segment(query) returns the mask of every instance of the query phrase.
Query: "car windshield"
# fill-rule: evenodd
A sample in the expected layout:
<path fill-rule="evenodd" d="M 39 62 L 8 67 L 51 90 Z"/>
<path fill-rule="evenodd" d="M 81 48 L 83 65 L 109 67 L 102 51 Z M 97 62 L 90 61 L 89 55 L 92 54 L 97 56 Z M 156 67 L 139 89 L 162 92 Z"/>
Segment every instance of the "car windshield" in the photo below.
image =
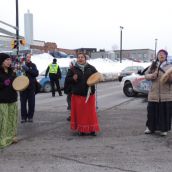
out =
<path fill-rule="evenodd" d="M 139 70 L 143 70 L 143 67 L 141 66 L 128 66 L 130 67 L 126 67 L 126 68 L 122 70 L 122 72 L 126 72 L 131 71 L 137 72 Z"/>
<path fill-rule="evenodd" d="M 138 72 L 140 75 L 144 75 L 147 70 L 148 70 L 149 66 L 144 69 L 138 71 Z"/>

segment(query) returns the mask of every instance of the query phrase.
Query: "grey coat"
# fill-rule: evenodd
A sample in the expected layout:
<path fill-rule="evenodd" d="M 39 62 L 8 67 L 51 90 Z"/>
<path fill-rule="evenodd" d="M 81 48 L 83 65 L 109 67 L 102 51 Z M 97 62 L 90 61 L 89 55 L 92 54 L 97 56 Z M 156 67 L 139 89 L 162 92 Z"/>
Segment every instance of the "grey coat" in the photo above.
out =
<path fill-rule="evenodd" d="M 171 64 L 167 64 L 161 68 L 163 70 L 160 70 L 156 69 L 154 73 L 150 73 L 148 69 L 148 74 L 145 75 L 145 79 L 153 81 L 152 82 L 151 88 L 148 95 L 148 101 L 153 102 L 165 102 L 172 101 L 172 84 L 171 80 L 172 70 L 172 66 Z M 167 82 L 163 83 L 162 80 L 163 76 L 167 75 L 167 71 L 169 76 Z"/>

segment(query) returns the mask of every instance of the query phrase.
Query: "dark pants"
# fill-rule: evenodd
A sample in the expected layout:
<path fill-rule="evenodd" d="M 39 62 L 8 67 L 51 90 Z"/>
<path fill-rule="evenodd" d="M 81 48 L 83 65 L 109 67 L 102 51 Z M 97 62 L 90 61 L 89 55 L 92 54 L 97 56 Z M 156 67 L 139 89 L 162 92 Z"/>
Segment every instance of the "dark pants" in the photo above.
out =
<path fill-rule="evenodd" d="M 71 110 L 71 94 L 67 94 L 66 100 L 68 105 L 67 108 L 67 110 Z"/>
<path fill-rule="evenodd" d="M 148 102 L 147 111 L 148 112 L 147 116 L 147 120 L 146 125 L 152 132 L 157 131 L 166 132 L 171 130 L 171 124 L 172 108 L 172 102 Z"/>
<path fill-rule="evenodd" d="M 52 90 L 52 96 L 55 96 L 55 84 L 57 89 L 57 90 L 60 96 L 62 94 L 61 91 L 59 84 L 59 82 L 58 78 L 50 78 Z"/>
<path fill-rule="evenodd" d="M 21 108 L 21 116 L 22 120 L 31 119 L 32 119 L 34 114 L 35 108 L 35 91 L 32 89 L 27 89 L 27 90 L 20 92 L 20 96 Z"/>

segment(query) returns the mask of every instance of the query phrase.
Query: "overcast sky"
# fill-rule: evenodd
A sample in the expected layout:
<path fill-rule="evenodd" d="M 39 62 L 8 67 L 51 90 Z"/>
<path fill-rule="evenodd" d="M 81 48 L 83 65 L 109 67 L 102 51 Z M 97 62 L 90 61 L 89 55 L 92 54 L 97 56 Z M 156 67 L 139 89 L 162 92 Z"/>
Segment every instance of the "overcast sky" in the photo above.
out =
<path fill-rule="evenodd" d="M 144 49 L 146 48 L 155 49 L 155 39 L 158 39 L 157 49 L 163 48 L 168 50 L 172 56 L 172 23 L 171 19 L 172 13 L 172 0 L 18 0 L 19 4 L 19 18 L 20 34 L 24 35 L 24 14 L 29 9 L 33 15 L 34 25 L 34 39 L 49 42 L 57 42 L 58 47 L 72 49 L 85 47 L 88 48 L 93 48 L 111 50 L 120 48 L 120 26 L 124 26 L 123 33 L 123 49 Z M 16 0 L 1 0 L 0 11 L 0 20 L 1 20 L 10 24 L 15 25 L 15 4 Z M 1 23 L 0 27 L 5 27 Z"/>

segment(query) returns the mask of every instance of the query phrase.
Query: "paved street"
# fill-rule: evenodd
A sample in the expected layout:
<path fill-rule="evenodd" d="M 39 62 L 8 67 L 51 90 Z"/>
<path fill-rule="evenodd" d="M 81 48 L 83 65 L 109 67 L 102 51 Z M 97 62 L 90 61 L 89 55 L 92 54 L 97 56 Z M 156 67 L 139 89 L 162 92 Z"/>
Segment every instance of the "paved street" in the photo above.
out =
<path fill-rule="evenodd" d="M 98 100 L 99 108 L 98 113 L 101 131 L 96 137 L 90 136 L 86 136 L 80 137 L 70 130 L 69 122 L 66 121 L 67 113 L 65 101 L 65 96 L 52 98 L 50 94 L 43 94 L 37 95 L 37 103 L 34 122 L 33 124 L 19 124 L 19 129 L 18 136 L 20 140 L 18 144 L 12 145 L 0 151 L 0 172 L 81 172 L 105 172 L 103 171 L 112 172 L 171 172 L 172 168 L 172 135 L 170 132 L 167 137 L 162 137 L 157 134 L 153 135 L 145 135 L 144 133 L 146 117 L 146 106 L 147 104 L 144 97 L 130 98 L 126 98 L 120 90 L 119 84 L 115 83 L 106 83 L 99 86 L 98 91 Z M 109 102 L 104 99 L 105 103 L 103 104 L 100 99 L 106 98 L 109 97 Z M 111 95 L 107 90 L 103 91 L 108 85 Z M 114 86 L 116 91 L 112 92 Z M 112 100 L 114 101 L 114 105 L 112 106 Z M 114 94 L 113 98 L 110 96 Z M 107 104 L 106 108 L 104 104 Z"/>

